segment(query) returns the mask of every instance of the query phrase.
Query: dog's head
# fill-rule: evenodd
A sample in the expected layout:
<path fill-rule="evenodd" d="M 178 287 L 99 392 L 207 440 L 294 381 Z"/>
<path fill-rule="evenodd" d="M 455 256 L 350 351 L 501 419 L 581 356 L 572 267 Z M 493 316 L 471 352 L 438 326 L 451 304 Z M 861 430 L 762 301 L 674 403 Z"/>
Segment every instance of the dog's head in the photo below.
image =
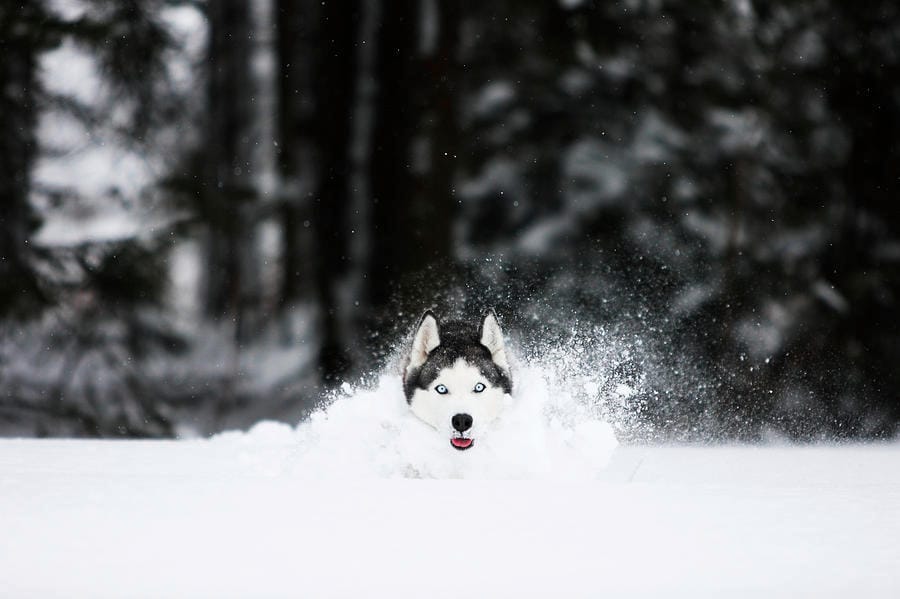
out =
<path fill-rule="evenodd" d="M 440 432 L 447 434 L 453 447 L 462 451 L 472 447 L 478 431 L 496 418 L 503 410 L 505 394 L 511 393 L 511 378 L 501 329 L 493 311 L 489 311 L 478 325 L 452 320 L 441 325 L 429 310 L 423 316 L 414 335 L 412 348 L 403 375 L 405 395 L 413 413 Z"/>

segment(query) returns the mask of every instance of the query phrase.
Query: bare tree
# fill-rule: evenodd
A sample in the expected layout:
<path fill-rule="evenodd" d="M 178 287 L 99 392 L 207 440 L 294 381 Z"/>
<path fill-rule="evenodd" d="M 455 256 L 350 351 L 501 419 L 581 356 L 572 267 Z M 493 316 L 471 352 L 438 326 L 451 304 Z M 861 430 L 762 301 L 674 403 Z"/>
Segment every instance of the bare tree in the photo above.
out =
<path fill-rule="evenodd" d="M 278 66 L 277 89 L 278 165 L 281 182 L 279 197 L 283 241 L 279 303 L 284 308 L 301 299 L 312 300 L 314 295 L 312 254 L 313 241 L 310 229 L 310 194 L 315 187 L 312 153 L 314 141 L 316 113 L 313 92 L 314 57 L 316 52 L 315 37 L 319 15 L 320 4 L 312 0 L 276 0 L 277 30 L 276 53 Z"/>
<path fill-rule="evenodd" d="M 22 7 L 5 5 L 0 10 L 0 38 L 3 47 L 0 63 L 0 179 L 0 308 L 0 314 L 37 307 L 43 300 L 37 273 L 30 265 L 31 250 L 27 239 L 40 222 L 29 203 L 30 179 L 31 167 L 36 155 L 36 141 L 35 137 L 37 84 L 36 77 L 36 59 L 45 42 L 36 24 L 48 17 L 39 3 L 29 3 Z"/>
<path fill-rule="evenodd" d="M 253 202 L 255 194 L 252 177 L 253 127 L 253 80 L 250 69 L 251 43 L 253 36 L 251 15 L 248 3 L 238 0 L 222 0 L 208 4 L 210 35 L 208 61 L 208 91 L 209 115 L 206 129 L 205 162 L 204 216 L 210 227 L 207 243 L 205 302 L 207 313 L 214 318 L 230 317 L 235 320 L 237 340 L 245 339 L 248 329 L 247 315 L 258 302 L 259 287 L 256 283 L 253 236 L 254 222 Z"/>

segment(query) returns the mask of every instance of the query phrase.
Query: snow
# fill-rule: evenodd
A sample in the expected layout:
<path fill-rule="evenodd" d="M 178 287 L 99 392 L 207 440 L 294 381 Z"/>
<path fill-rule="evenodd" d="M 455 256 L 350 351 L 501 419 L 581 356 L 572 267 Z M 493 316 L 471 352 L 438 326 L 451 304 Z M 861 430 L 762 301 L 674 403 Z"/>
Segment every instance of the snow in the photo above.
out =
<path fill-rule="evenodd" d="M 577 211 L 590 213 L 590 209 L 613 205 L 628 189 L 628 177 L 624 166 L 618 156 L 611 155 L 611 148 L 600 140 L 593 138 L 587 138 L 573 144 L 566 152 L 563 158 L 564 177 L 580 183 L 576 188 L 567 190 L 566 202 Z"/>
<path fill-rule="evenodd" d="M 266 467 L 292 451 L 298 440 L 290 428 L 264 424 L 241 443 L 218 440 L 177 442 L 0 440 L 0 576 L 6 597 L 392 597 L 703 597 L 896 597 L 900 591 L 900 446 L 742 447 L 618 447 L 609 465 L 592 480 L 439 480 L 318 478 Z M 429 457 L 437 462 L 468 457 L 445 447 Z"/>
<path fill-rule="evenodd" d="M 96 202 L 75 205 L 73 210 L 60 209 L 49 214 L 33 239 L 36 244 L 47 247 L 70 247 L 92 243 L 121 241 L 137 238 L 150 238 L 172 227 L 177 218 L 163 215 L 159 212 L 140 207 L 134 208 L 117 201 L 121 196 L 115 195 L 107 199 L 105 208 Z"/>
<path fill-rule="evenodd" d="M 48 102 L 38 115 L 37 135 L 40 151 L 32 171 L 32 201 L 41 211 L 43 223 L 32 240 L 35 244 L 51 247 L 75 246 L 92 242 L 120 241 L 134 237 L 152 237 L 168 229 L 184 215 L 158 215 L 151 191 L 161 176 L 171 170 L 189 136 L 180 118 L 153 132 L 153 140 L 125 141 L 121 132 L 136 118 L 129 104 L 116 97 L 96 57 L 71 39 L 65 39 L 58 47 L 41 54 L 39 62 L 41 82 L 48 94 L 80 105 L 91 118 L 86 121 L 56 102 Z M 176 44 L 166 52 L 167 83 L 175 96 L 186 97 L 196 88 L 193 68 L 203 57 L 205 38 L 204 20 L 201 11 L 193 7 L 170 7 L 162 10 L 160 16 Z M 59 17 L 70 20 L 87 18 L 88 5 L 78 0 L 54 0 L 50 5 Z M 47 202 L 47 194 L 60 197 L 63 201 Z"/>
<path fill-rule="evenodd" d="M 595 597 L 845 596 L 892 597 L 900 593 L 900 444 L 790 447 L 618 446 L 612 427 L 598 418 L 579 392 L 596 397 L 602 385 L 589 377 L 565 386 L 566 369 L 549 355 L 543 368 L 525 362 L 516 368 L 516 392 L 501 419 L 477 438 L 475 448 L 462 453 L 408 411 L 397 374 L 384 374 L 369 388 L 349 385 L 297 427 L 272 421 L 205 440 L 161 441 L 0 440 L 0 578 L 8 597 L 371 597 Z M 639 391 L 631 385 L 613 381 L 612 393 L 624 403 Z"/>
<path fill-rule="evenodd" d="M 512 83 L 503 80 L 499 81 L 494 81 L 484 86 L 474 100 L 472 110 L 476 116 L 483 118 L 496 113 L 510 105 L 516 99 L 516 90 Z"/>
<path fill-rule="evenodd" d="M 768 125 L 760 111 L 750 108 L 746 108 L 740 111 L 719 108 L 715 108 L 708 111 L 707 117 L 712 126 L 718 129 L 721 135 L 720 144 L 723 152 L 738 153 L 749 151 L 761 145 L 764 141 L 772 137 L 767 131 Z"/>
<path fill-rule="evenodd" d="M 477 436 L 475 447 L 463 453 L 450 448 L 449 439 L 416 419 L 405 404 L 399 376 L 389 371 L 366 386 L 348 385 L 297 426 L 262 421 L 246 432 L 228 432 L 212 438 L 175 441 L 0 440 L 0 573 L 4 597 L 377 597 L 651 597 L 896 597 L 900 592 L 900 444 L 820 446 L 619 446 L 610 421 L 620 425 L 638 411 L 642 380 L 614 377 L 614 357 L 591 353 L 574 337 L 556 351 L 545 346 L 540 359 L 514 363 L 515 390 L 501 419 Z"/>
<path fill-rule="evenodd" d="M 850 305 L 846 297 L 837 290 L 834 285 L 824 280 L 819 280 L 814 283 L 812 288 L 813 294 L 835 311 L 841 314 L 845 314 L 850 310 Z"/>
<path fill-rule="evenodd" d="M 65 112 L 55 108 L 42 111 L 39 118 L 38 135 L 41 147 L 55 152 L 41 154 L 34 167 L 33 175 L 36 187 L 42 188 L 72 190 L 80 197 L 91 198 L 101 197 L 113 190 L 125 197 L 136 197 L 162 170 L 157 158 L 121 143 L 114 128 L 127 120 L 124 109 L 110 102 L 108 86 L 104 84 L 96 59 L 70 41 L 66 41 L 57 49 L 44 53 L 40 60 L 41 78 L 44 86 L 51 93 L 77 101 L 87 106 L 110 111 L 99 124 L 92 124 L 89 129 Z"/>
<path fill-rule="evenodd" d="M 473 478 L 590 479 L 605 466 L 617 442 L 612 426 L 581 410 L 578 399 L 570 394 L 552 394 L 544 371 L 527 366 L 517 373 L 517 384 L 521 390 L 514 399 L 508 396 L 504 417 L 476 440 L 477 451 L 449 452 L 449 435 L 441 435 L 411 414 L 405 400 L 399 375 L 383 375 L 373 389 L 356 390 L 346 384 L 344 395 L 294 429 L 284 424 L 265 422 L 258 424 L 246 434 L 235 432 L 218 435 L 212 442 L 231 445 L 247 467 L 305 478 Z M 254 448 L 260 446 L 270 447 L 260 460 Z"/>

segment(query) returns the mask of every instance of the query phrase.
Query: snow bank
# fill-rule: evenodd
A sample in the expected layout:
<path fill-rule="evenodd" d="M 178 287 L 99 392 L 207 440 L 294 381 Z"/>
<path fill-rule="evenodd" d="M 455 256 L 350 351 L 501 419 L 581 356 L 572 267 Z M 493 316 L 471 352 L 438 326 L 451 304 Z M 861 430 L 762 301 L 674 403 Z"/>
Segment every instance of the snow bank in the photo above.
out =
<path fill-rule="evenodd" d="M 900 593 L 900 445 L 828 447 L 618 447 L 600 481 L 316 480 L 269 472 L 237 461 L 229 442 L 0 440 L 0 595 L 4 597 L 183 598 L 369 597 L 373 598 L 542 597 L 766 598 L 827 597 L 897 598 Z M 300 431 L 264 425 L 241 442 L 260 451 L 294 443 Z"/>
<path fill-rule="evenodd" d="M 246 433 L 229 432 L 215 437 L 212 442 L 231 445 L 236 449 L 238 462 L 249 468 L 269 473 L 315 478 L 453 478 L 592 479 L 605 467 L 617 443 L 612 427 L 593 416 L 575 394 L 551 388 L 553 378 L 542 369 L 527 366 L 516 372 L 516 393 L 507 399 L 507 409 L 499 420 L 476 439 L 476 446 L 465 452 L 456 451 L 449 445 L 448 439 L 412 415 L 405 401 L 399 375 L 383 375 L 372 389 L 354 389 L 346 384 L 342 394 L 295 428 L 276 422 L 262 422 Z"/>

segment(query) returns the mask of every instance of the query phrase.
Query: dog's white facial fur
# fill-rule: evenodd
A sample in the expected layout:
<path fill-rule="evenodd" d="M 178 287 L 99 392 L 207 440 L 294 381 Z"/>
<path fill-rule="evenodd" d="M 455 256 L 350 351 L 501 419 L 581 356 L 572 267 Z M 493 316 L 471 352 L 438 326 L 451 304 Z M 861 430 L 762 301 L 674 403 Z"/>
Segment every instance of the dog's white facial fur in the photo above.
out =
<path fill-rule="evenodd" d="M 500 414 L 504 405 L 504 390 L 491 385 L 478 369 L 460 358 L 449 368 L 443 370 L 428 389 L 417 389 L 411 398 L 410 405 L 412 412 L 422 420 L 441 432 L 473 439 L 477 430 L 495 420 Z M 473 427 L 461 434 L 454 430 L 451 419 L 457 414 L 469 414 L 473 420 Z M 437 388 L 442 385 L 447 390 L 446 394 L 438 393 Z M 475 392 L 478 384 L 484 385 L 484 391 Z"/>

